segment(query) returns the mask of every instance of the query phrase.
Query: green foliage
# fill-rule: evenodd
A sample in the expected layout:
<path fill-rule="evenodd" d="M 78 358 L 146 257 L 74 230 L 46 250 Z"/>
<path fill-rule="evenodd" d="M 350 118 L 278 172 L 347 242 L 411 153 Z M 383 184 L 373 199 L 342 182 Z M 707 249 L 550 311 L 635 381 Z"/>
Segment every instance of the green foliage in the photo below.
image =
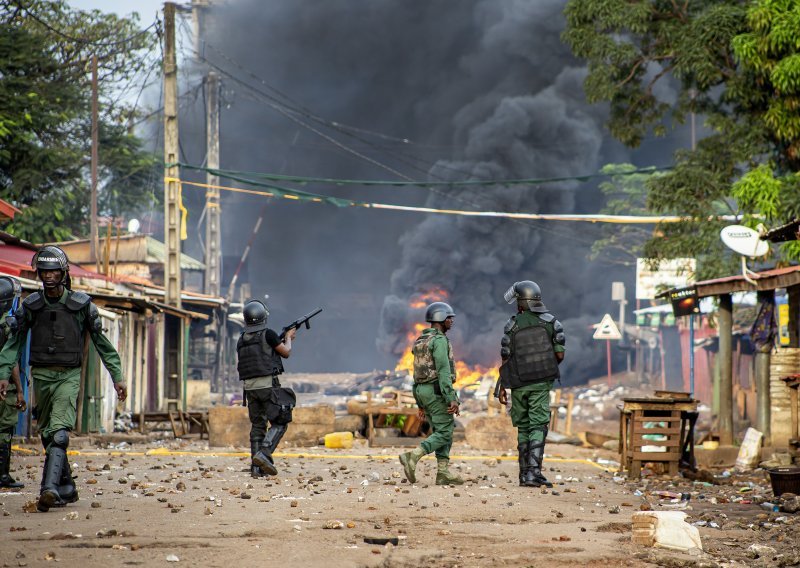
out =
<path fill-rule="evenodd" d="M 677 151 L 674 170 L 647 181 L 647 212 L 680 214 L 691 218 L 684 223 L 660 225 L 644 247 L 644 254 L 655 259 L 696 256 L 700 279 L 735 272 L 738 259 L 723 247 L 719 239 L 720 215 L 743 215 L 751 225 L 756 218 L 768 225 L 784 223 L 800 213 L 797 173 L 800 163 L 800 2 L 789 0 L 758 0 L 746 3 L 734 0 L 656 1 L 598 0 L 569 0 L 565 12 L 568 27 L 562 36 L 576 55 L 587 60 L 590 69 L 585 85 L 588 100 L 610 104 L 609 128 L 613 135 L 628 146 L 637 146 L 647 134 L 663 135 L 671 125 L 683 123 L 692 111 L 702 118 L 706 131 L 694 150 Z M 800 247 L 789 245 L 780 248 L 781 259 L 800 260 Z"/>
<path fill-rule="evenodd" d="M 609 180 L 601 183 L 599 187 L 606 197 L 606 205 L 601 212 L 616 215 L 647 215 L 647 182 L 650 178 L 664 175 L 660 172 L 631 174 L 637 167 L 631 164 L 608 164 L 600 171 L 611 176 Z M 604 236 L 593 244 L 590 257 L 614 264 L 633 266 L 637 257 L 641 257 L 644 243 L 652 235 L 652 227 L 624 224 L 602 228 Z"/>
<path fill-rule="evenodd" d="M 158 175 L 157 161 L 123 125 L 132 110 L 117 101 L 120 93 L 119 85 L 133 82 L 147 66 L 144 55 L 154 48 L 155 34 L 139 30 L 137 17 L 120 18 L 115 15 L 73 10 L 63 1 L 54 2 L 33 0 L 13 1 L 0 0 L 0 101 L 0 196 L 23 210 L 6 230 L 34 242 L 61 240 L 88 233 L 90 149 L 91 139 L 91 56 L 97 55 L 100 99 L 99 145 L 99 215 L 120 215 L 151 206 L 149 182 Z"/>
<path fill-rule="evenodd" d="M 392 427 L 402 429 L 408 417 L 407 415 L 403 415 L 387 414 L 384 423 L 385 427 Z"/>

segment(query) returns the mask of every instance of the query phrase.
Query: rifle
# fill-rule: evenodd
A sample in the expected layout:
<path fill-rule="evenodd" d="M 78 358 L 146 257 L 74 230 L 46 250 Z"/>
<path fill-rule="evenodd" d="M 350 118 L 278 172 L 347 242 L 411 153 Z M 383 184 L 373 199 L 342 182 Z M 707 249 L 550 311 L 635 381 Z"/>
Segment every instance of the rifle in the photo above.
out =
<path fill-rule="evenodd" d="M 301 326 L 305 325 L 306 329 L 310 329 L 310 319 L 322 312 L 322 308 L 318 308 L 312 312 L 296 320 L 283 328 L 279 336 L 279 339 L 283 339 L 288 331 L 292 329 L 300 329 Z"/>

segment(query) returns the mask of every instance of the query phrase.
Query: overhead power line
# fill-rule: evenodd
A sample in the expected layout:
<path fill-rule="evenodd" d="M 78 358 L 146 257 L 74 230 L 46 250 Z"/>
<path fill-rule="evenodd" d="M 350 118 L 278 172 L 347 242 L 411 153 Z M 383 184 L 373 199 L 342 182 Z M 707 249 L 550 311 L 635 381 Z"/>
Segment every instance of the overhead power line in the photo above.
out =
<path fill-rule="evenodd" d="M 56 28 L 41 18 L 18 0 L 15 3 L 19 9 L 23 11 L 28 16 L 53 33 L 68 40 L 76 43 L 98 47 L 111 47 L 127 43 L 145 34 L 158 25 L 158 19 L 147 27 L 131 35 L 121 39 L 109 42 L 103 42 L 82 38 L 77 38 L 66 33 Z"/>
<path fill-rule="evenodd" d="M 222 177 L 241 176 L 253 177 L 274 181 L 306 184 L 311 183 L 330 184 L 340 186 L 380 186 L 403 187 L 456 187 L 541 185 L 569 181 L 586 182 L 598 178 L 625 176 L 640 174 L 648 174 L 671 170 L 673 166 L 650 167 L 637 169 L 624 172 L 606 173 L 599 172 L 585 175 L 541 178 L 496 179 L 482 180 L 436 181 L 362 180 L 301 176 L 223 169 L 211 169 L 204 167 L 181 163 L 182 168 L 209 172 Z"/>
<path fill-rule="evenodd" d="M 557 214 L 443 209 L 357 201 L 309 193 L 269 184 L 258 184 L 252 181 L 242 180 L 246 183 L 266 187 L 269 191 L 252 190 L 243 188 L 186 181 L 175 178 L 165 178 L 165 181 L 172 181 L 186 186 L 234 192 L 267 197 L 277 197 L 300 201 L 331 204 L 340 207 L 355 207 L 458 216 L 489 218 L 503 218 L 513 220 L 567 221 L 578 222 L 624 224 L 642 224 L 675 223 L 693 220 L 691 216 L 671 215 L 650 215 L 646 216 L 595 214 Z M 739 217 L 732 215 L 709 216 L 708 220 L 736 221 Z"/>

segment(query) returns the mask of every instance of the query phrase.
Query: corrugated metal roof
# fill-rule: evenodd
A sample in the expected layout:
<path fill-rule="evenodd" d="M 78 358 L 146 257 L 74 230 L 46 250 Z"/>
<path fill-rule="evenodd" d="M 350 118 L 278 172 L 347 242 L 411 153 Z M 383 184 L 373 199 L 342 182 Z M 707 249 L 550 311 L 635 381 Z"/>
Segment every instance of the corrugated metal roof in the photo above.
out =
<path fill-rule="evenodd" d="M 166 247 L 162 242 L 148 235 L 147 240 L 147 263 L 164 263 L 166 256 Z M 186 270 L 205 270 L 205 264 L 184 253 L 181 253 L 181 269 Z"/>
<path fill-rule="evenodd" d="M 31 260 L 35 251 L 23 246 L 6 243 L 0 243 L 0 263 L 9 267 L 18 272 L 33 272 L 31 268 Z M 95 278 L 105 280 L 109 279 L 105 275 L 99 274 L 85 269 L 75 264 L 70 263 L 70 275 L 78 277 Z"/>
<path fill-rule="evenodd" d="M 166 256 L 165 247 L 164 243 L 147 234 L 128 234 L 119 236 L 120 240 L 124 240 L 145 239 L 146 253 L 146 258 L 138 260 L 150 264 L 163 264 Z M 184 253 L 181 253 L 181 269 L 186 270 L 205 270 L 204 263 Z M 69 248 L 69 246 L 84 243 L 88 243 L 90 239 L 76 239 L 71 241 L 48 243 Z M 102 249 L 106 238 L 101 236 L 99 240 Z M 116 237 L 111 237 L 113 248 Z"/>
<path fill-rule="evenodd" d="M 4 200 L 0 199 L 0 220 L 13 220 L 16 213 L 21 213 L 21 210 L 14 206 L 10 203 Z"/>
<path fill-rule="evenodd" d="M 795 219 L 784 225 L 772 229 L 763 235 L 762 239 L 771 241 L 772 242 L 782 242 L 796 240 L 798 239 L 798 232 L 800 229 L 800 219 Z"/>
<path fill-rule="evenodd" d="M 772 269 L 750 274 L 750 278 L 756 283 L 749 282 L 741 275 L 730 276 L 698 282 L 694 284 L 699 297 L 705 297 L 744 291 L 767 291 L 790 286 L 800 284 L 800 265 Z M 660 297 L 668 297 L 670 290 L 658 295 Z"/>

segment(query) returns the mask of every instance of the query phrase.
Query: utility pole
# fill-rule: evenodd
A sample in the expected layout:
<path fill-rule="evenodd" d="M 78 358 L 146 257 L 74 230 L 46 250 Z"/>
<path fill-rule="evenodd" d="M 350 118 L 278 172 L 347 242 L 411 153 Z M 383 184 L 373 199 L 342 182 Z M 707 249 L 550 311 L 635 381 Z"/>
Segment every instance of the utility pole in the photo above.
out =
<path fill-rule="evenodd" d="M 169 305 L 181 308 L 180 233 L 180 224 L 181 218 L 179 206 L 180 186 L 178 181 L 180 174 L 178 165 L 179 157 L 178 112 L 178 92 L 175 35 L 175 24 L 176 4 L 167 1 L 164 6 L 164 128 L 165 194 L 164 237 L 166 250 L 164 271 L 165 301 Z"/>
<path fill-rule="evenodd" d="M 220 220 L 221 215 L 220 204 L 220 190 L 214 186 L 219 186 L 219 177 L 209 172 L 207 176 L 207 182 L 209 186 L 206 191 L 206 236 L 205 259 L 206 269 L 205 278 L 207 294 L 219 296 L 220 292 L 220 277 L 221 243 Z M 207 125 L 206 139 L 207 145 L 207 168 L 215 170 L 219 168 L 219 95 L 220 89 L 219 76 L 213 72 L 209 72 L 206 79 Z"/>
<path fill-rule="evenodd" d="M 619 302 L 619 314 L 618 325 L 622 338 L 623 343 L 626 334 L 625 329 L 625 314 L 627 303 L 626 294 L 626 290 L 624 282 L 612 282 L 612 301 L 616 301 Z M 631 354 L 629 348 L 627 352 L 627 372 L 631 373 Z"/>
<path fill-rule="evenodd" d="M 205 238 L 204 258 L 205 264 L 205 292 L 210 295 L 219 296 L 221 292 L 221 260 L 222 256 L 221 237 L 221 215 L 219 181 L 219 176 L 207 171 L 206 205 Z M 206 164 L 209 169 L 218 169 L 220 164 L 219 154 L 220 144 L 220 78 L 215 72 L 209 71 L 205 79 L 206 99 Z M 225 385 L 224 381 L 228 374 L 223 368 L 225 356 L 227 336 L 227 313 L 215 313 L 213 327 L 216 332 L 216 340 L 207 346 L 206 354 L 215 353 L 213 368 L 212 387 L 218 390 L 222 372 L 223 383 L 222 388 L 224 398 Z M 210 6 L 209 0 L 192 0 L 192 16 L 194 36 L 194 50 L 199 60 L 202 56 L 201 49 L 206 21 L 205 12 Z"/>
<path fill-rule="evenodd" d="M 91 84 L 92 88 L 91 109 L 91 186 L 90 209 L 90 250 L 91 256 L 96 265 L 96 271 L 99 272 L 100 265 L 98 253 L 99 246 L 98 231 L 97 195 L 98 173 L 98 146 L 99 142 L 98 129 L 98 81 L 97 56 L 93 55 L 91 61 Z"/>
<path fill-rule="evenodd" d="M 180 182 L 180 171 L 177 164 L 179 160 L 178 93 L 175 30 L 176 4 L 168 1 L 164 6 L 164 44 L 163 48 L 164 96 L 164 130 L 165 192 L 164 237 L 166 249 L 164 267 L 165 304 L 181 309 L 181 276 L 180 261 L 181 243 Z M 184 322 L 176 316 L 165 314 L 164 369 L 165 380 L 164 387 L 164 402 L 167 410 L 182 410 L 185 402 L 183 385 L 181 380 L 184 373 L 184 338 L 187 331 Z"/>

